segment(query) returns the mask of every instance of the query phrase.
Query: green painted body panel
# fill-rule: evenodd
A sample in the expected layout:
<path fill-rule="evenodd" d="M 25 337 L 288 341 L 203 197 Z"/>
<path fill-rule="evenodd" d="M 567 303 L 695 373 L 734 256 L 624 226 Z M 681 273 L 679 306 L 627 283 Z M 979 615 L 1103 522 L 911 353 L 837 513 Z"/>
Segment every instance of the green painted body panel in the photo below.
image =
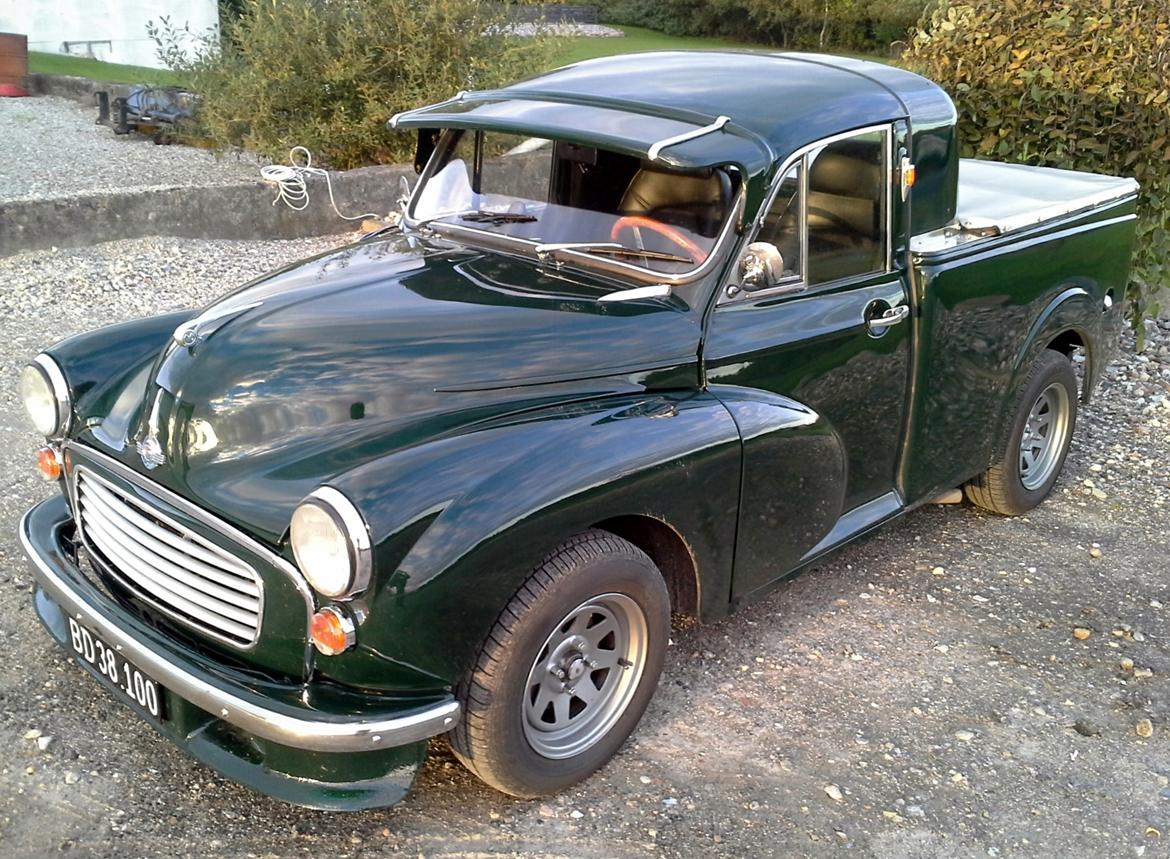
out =
<path fill-rule="evenodd" d="M 916 335 L 916 392 L 903 466 L 907 500 L 919 499 L 957 485 L 986 469 L 997 455 L 997 446 L 1019 377 L 1031 364 L 1037 352 L 1065 332 L 1075 331 L 1087 347 L 1086 398 L 1115 349 L 1123 319 L 1123 302 L 1134 235 L 1134 201 L 1128 200 L 1022 233 L 982 242 L 975 247 L 921 260 L 916 271 L 916 299 L 921 316 Z M 1111 311 L 1101 310 L 1107 292 L 1115 299 Z"/>
<path fill-rule="evenodd" d="M 543 556 L 566 537 L 620 516 L 662 521 L 680 536 L 697 569 L 698 616 L 710 621 L 867 530 L 982 471 L 991 461 L 1020 375 L 1054 338 L 1073 331 L 1088 347 L 1086 396 L 1117 344 L 1122 302 L 1103 314 L 1105 295 L 1123 296 L 1133 238 L 1132 198 L 919 259 L 911 257 L 908 238 L 950 222 L 956 209 L 953 105 L 935 85 L 902 71 L 840 58 L 722 53 L 637 55 L 587 63 L 399 117 L 404 127 L 438 122 L 546 133 L 642 155 L 661 133 L 730 115 L 728 129 L 682 144 L 665 158 L 671 164 L 738 164 L 748 180 L 743 224 L 704 277 L 659 298 L 599 303 L 599 296 L 632 285 L 595 271 L 449 242 L 424 231 L 358 242 L 299 263 L 246 285 L 200 312 L 171 314 L 85 334 L 49 348 L 72 387 L 75 415 L 67 447 L 72 468 L 82 464 L 147 500 L 202 537 L 224 541 L 218 522 L 239 530 L 273 554 L 249 557 L 265 584 L 264 628 L 255 647 L 245 652 L 181 630 L 121 595 L 134 632 L 208 673 L 245 677 L 260 694 L 336 712 L 413 708 L 449 698 L 505 604 Z M 919 167 L 909 205 L 894 200 L 890 271 L 786 295 L 744 294 L 722 301 L 774 173 L 793 152 L 830 134 L 885 123 Z M 409 786 L 422 743 L 345 759 L 259 743 L 177 701 L 171 738 L 225 773 L 290 801 L 344 808 L 391 802 Z M 327 600 L 307 594 L 286 539 L 290 516 L 305 495 L 325 484 L 353 501 L 370 527 L 375 574 L 354 605 L 361 615 L 356 647 L 336 657 L 320 657 L 306 643 L 307 616 Z M 875 337 L 866 320 L 902 304 L 910 317 Z M 135 444 L 153 432 L 167 461 L 150 469 Z M 171 337 L 180 325 L 200 323 L 191 344 Z M 169 492 L 206 516 L 159 502 Z M 590 125 L 601 110 L 623 120 Z"/>

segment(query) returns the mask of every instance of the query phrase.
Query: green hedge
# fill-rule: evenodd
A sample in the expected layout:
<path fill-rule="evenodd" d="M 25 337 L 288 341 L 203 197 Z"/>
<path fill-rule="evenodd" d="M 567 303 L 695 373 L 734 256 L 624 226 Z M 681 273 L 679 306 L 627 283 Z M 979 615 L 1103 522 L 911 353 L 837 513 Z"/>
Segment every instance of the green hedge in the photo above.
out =
<path fill-rule="evenodd" d="M 283 162 L 294 144 L 308 147 L 320 163 L 341 169 L 373 163 L 402 162 L 413 157 L 412 135 L 390 132 L 385 123 L 397 111 L 452 97 L 458 90 L 494 87 L 545 67 L 560 42 L 549 38 L 519 38 L 501 34 L 499 27 L 508 12 L 506 4 L 456 0 L 239 0 L 239 16 L 225 20 L 219 42 L 204 37 L 194 51 L 187 50 L 190 34 L 172 29 L 164 18 L 153 31 L 162 59 L 202 97 L 197 116 L 198 132 L 220 148 L 241 147 Z"/>
<path fill-rule="evenodd" d="M 959 111 L 963 155 L 1131 176 L 1142 182 L 1134 273 L 1128 294 L 1130 318 L 1135 322 L 1166 309 L 1170 264 L 1170 3 L 1141 0 L 1099 0 L 1094 5 L 1072 0 L 1037 3 L 1033 0 L 975 0 L 949 4 L 935 11 L 915 35 L 904 60 L 910 67 L 941 84 L 954 98 Z"/>
<path fill-rule="evenodd" d="M 601 18 L 608 22 L 646 27 L 673 35 L 726 37 L 754 43 L 768 43 L 785 48 L 832 49 L 887 53 L 892 42 L 904 40 L 932 0 L 872 0 L 866 3 L 848 0 L 677 0 L 604 0 L 600 4 Z"/>

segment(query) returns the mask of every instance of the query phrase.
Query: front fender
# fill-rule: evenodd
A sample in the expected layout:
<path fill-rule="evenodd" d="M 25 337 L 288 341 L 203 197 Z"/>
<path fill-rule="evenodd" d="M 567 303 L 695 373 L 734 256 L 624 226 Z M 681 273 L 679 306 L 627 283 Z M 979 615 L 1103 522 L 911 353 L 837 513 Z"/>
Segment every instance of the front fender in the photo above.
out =
<path fill-rule="evenodd" d="M 354 651 L 318 663 L 321 671 L 342 682 L 377 687 L 404 665 L 439 685 L 450 685 L 468 668 L 502 609 L 542 557 L 564 538 L 617 515 L 648 515 L 670 523 L 686 540 L 702 573 L 702 615 L 725 612 L 729 596 L 741 467 L 740 438 L 734 421 L 718 399 L 701 391 L 612 397 L 521 413 L 393 454 L 332 481 L 365 513 L 375 546 L 375 582 L 364 598 L 365 619 Z"/>
<path fill-rule="evenodd" d="M 178 325 L 193 315 L 196 311 L 184 310 L 104 327 L 65 339 L 45 350 L 60 365 L 73 397 L 75 417 L 82 421 L 93 415 L 109 415 L 119 395 L 138 374 L 148 370 Z"/>

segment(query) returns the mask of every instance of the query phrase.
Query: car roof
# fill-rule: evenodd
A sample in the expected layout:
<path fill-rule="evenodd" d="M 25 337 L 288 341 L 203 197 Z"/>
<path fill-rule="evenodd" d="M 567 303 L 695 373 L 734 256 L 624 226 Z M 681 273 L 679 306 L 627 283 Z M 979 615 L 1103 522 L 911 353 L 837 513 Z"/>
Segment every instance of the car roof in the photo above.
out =
<path fill-rule="evenodd" d="M 497 90 L 460 93 L 448 101 L 396 114 L 390 127 L 487 129 L 578 142 L 653 160 L 680 169 L 735 165 L 748 181 L 748 207 L 752 210 L 763 200 L 765 179 L 792 153 L 828 136 L 903 119 L 910 125 L 909 154 L 917 167 L 915 231 L 939 228 L 954 217 L 958 160 L 954 103 L 938 85 L 916 74 L 881 63 L 831 55 L 723 50 L 636 53 L 584 61 L 532 77 Z"/>
<path fill-rule="evenodd" d="M 951 100 L 939 86 L 916 74 L 880 63 L 830 55 L 726 50 L 718 51 L 667 51 L 628 54 L 578 62 L 496 90 L 460 94 L 456 100 L 397 115 L 391 125 L 414 126 L 514 127 L 535 133 L 584 126 L 581 130 L 610 135 L 609 145 L 619 145 L 626 136 L 630 149 L 644 148 L 653 136 L 704 126 L 723 115 L 730 119 L 723 131 L 740 138 L 739 149 L 750 139 L 758 150 L 756 159 L 742 151 L 736 160 L 773 162 L 804 145 L 839 132 L 898 119 L 934 126 L 953 123 L 956 115 Z M 697 140 L 676 148 L 664 160 L 693 165 L 718 155 L 711 141 Z M 639 129 L 620 117 L 631 113 L 642 115 Z M 723 136 L 723 146 L 734 143 Z"/>
<path fill-rule="evenodd" d="M 527 79 L 498 91 L 511 94 L 589 98 L 604 94 L 606 102 L 623 103 L 640 112 L 665 109 L 712 117 L 728 115 L 732 122 L 755 133 L 780 152 L 837 132 L 909 116 L 927 106 L 953 115 L 950 99 L 937 85 L 913 73 L 876 62 L 827 55 L 724 50 L 720 51 L 670 51 L 630 54 L 585 61 Z"/>

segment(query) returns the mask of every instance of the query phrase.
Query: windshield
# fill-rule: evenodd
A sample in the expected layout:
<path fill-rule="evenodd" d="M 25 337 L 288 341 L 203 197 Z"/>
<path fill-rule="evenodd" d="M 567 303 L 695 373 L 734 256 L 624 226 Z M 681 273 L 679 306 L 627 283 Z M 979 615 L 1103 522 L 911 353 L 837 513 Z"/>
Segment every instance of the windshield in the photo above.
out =
<path fill-rule="evenodd" d="M 444 227 L 471 228 L 531 243 L 537 254 L 569 250 L 632 265 L 659 274 L 682 275 L 699 267 L 710 254 L 734 206 L 737 173 L 722 168 L 682 171 L 628 155 L 568 142 L 490 132 L 454 130 L 445 134 L 415 196 L 410 218 L 416 222 L 425 222 L 442 231 Z"/>

